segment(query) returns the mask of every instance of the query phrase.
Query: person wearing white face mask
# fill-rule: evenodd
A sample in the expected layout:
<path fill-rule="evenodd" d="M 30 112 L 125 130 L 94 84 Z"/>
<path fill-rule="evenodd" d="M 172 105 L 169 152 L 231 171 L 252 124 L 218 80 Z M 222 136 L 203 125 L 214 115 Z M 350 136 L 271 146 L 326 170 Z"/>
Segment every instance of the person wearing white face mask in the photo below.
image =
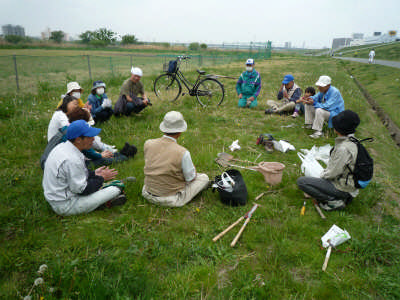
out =
<path fill-rule="evenodd" d="M 92 106 L 90 111 L 93 118 L 96 122 L 102 122 L 106 121 L 113 115 L 112 104 L 111 100 L 108 98 L 106 92 L 105 94 L 106 85 L 104 82 L 99 80 L 94 82 L 92 88 L 91 93 L 88 97 L 88 103 Z"/>
<path fill-rule="evenodd" d="M 239 97 L 238 106 L 243 108 L 245 107 L 252 108 L 257 106 L 257 98 L 260 92 L 261 88 L 261 78 L 259 73 L 254 68 L 255 63 L 253 59 L 249 58 L 246 62 L 246 71 L 242 73 L 237 82 L 236 86 L 236 90 Z"/>

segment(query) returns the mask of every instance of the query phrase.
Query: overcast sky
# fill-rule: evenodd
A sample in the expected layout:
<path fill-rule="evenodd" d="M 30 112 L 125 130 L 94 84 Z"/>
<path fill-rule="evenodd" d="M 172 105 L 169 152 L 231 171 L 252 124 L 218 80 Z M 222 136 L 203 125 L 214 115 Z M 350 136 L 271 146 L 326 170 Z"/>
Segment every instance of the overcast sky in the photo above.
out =
<path fill-rule="evenodd" d="M 24 26 L 27 36 L 37 36 L 48 27 L 52 30 L 61 30 L 76 38 L 81 33 L 87 30 L 93 30 L 104 27 L 120 34 L 133 34 L 143 41 L 174 42 L 229 43 L 271 40 L 277 46 L 289 41 L 294 46 L 319 47 L 330 46 L 334 37 L 351 37 L 351 33 L 363 33 L 370 37 L 374 31 L 400 30 L 400 0 L 263 0 L 140 0 L 44 0 L 38 1 L 30 0 L 0 0 L 0 25 L 9 24 Z"/>

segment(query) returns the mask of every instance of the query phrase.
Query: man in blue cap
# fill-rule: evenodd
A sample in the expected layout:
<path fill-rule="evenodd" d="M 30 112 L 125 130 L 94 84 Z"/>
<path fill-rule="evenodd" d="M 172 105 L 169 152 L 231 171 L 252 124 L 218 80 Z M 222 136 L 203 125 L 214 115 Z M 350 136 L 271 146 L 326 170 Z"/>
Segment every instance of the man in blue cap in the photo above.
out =
<path fill-rule="evenodd" d="M 255 62 L 254 64 L 254 59 L 250 58 L 246 60 L 246 71 L 241 74 L 238 80 L 236 85 L 236 89 L 239 99 L 238 106 L 243 108 L 247 107 L 248 108 L 252 108 L 257 106 L 257 98 L 260 92 L 261 88 L 261 78 L 259 73 L 254 68 Z"/>
<path fill-rule="evenodd" d="M 271 114 L 276 113 L 280 114 L 285 113 L 293 113 L 296 105 L 296 101 L 300 99 L 302 92 L 301 88 L 294 82 L 294 77 L 290 74 L 286 74 L 283 79 L 282 84 L 278 92 L 277 97 L 278 101 L 271 100 L 267 100 L 267 105 L 272 108 L 265 110 L 265 114 Z"/>
<path fill-rule="evenodd" d="M 67 141 L 56 146 L 49 155 L 45 163 L 43 180 L 42 182 L 45 198 L 57 214 L 66 216 L 84 213 L 88 213 L 94 210 L 124 204 L 127 198 L 122 194 L 123 184 L 120 182 L 102 189 L 104 182 L 115 178 L 118 173 L 115 169 L 111 169 L 107 167 L 101 167 L 93 171 L 88 170 L 85 164 L 85 157 L 81 151 L 91 149 L 95 137 L 100 133 L 101 129 L 91 127 L 83 120 L 79 120 L 71 123 L 67 130 Z"/>

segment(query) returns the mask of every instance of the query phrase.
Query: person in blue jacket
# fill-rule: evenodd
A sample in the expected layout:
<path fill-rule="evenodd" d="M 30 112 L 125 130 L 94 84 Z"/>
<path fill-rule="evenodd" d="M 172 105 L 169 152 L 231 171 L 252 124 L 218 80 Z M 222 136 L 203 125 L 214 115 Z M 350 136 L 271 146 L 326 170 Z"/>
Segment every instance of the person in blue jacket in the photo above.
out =
<path fill-rule="evenodd" d="M 323 135 L 322 131 L 324 122 L 328 121 L 329 128 L 332 128 L 332 118 L 337 115 L 341 112 L 345 110 L 344 101 L 339 90 L 335 87 L 331 85 L 331 77 L 324 75 L 319 77 L 319 79 L 315 84 L 318 88 L 319 92 L 314 96 L 309 97 L 307 104 L 313 104 L 311 105 L 305 105 L 305 127 L 309 129 L 313 129 L 314 133 L 309 136 L 312 138 L 318 138 Z"/>
<path fill-rule="evenodd" d="M 111 101 L 107 96 L 105 92 L 106 86 L 104 82 L 99 80 L 94 82 L 92 88 L 91 93 L 88 97 L 88 101 L 91 106 L 91 110 L 90 111 L 93 118 L 95 122 L 103 122 L 108 120 L 113 114 L 112 105 Z"/>
<path fill-rule="evenodd" d="M 252 108 L 257 106 L 257 98 L 260 92 L 261 88 L 261 78 L 259 73 L 254 68 L 255 62 L 254 64 L 254 59 L 249 58 L 246 62 L 246 71 L 241 74 L 237 82 L 236 86 L 236 90 L 239 97 L 238 106 L 245 108 L 245 107 Z"/>

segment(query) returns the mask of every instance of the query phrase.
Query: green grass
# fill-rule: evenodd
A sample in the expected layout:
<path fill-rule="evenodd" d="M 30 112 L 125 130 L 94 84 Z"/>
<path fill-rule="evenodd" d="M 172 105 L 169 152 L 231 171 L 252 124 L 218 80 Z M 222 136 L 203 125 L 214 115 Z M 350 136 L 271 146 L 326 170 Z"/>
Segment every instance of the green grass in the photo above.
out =
<path fill-rule="evenodd" d="M 387 60 L 400 61 L 400 42 L 395 42 L 397 43 L 387 45 L 383 44 L 366 45 L 350 47 L 337 50 L 338 53 L 343 52 L 343 56 L 351 57 L 364 58 L 368 59 L 370 50 L 374 48 L 376 53 L 375 59 L 383 60 Z M 346 52 L 350 50 L 354 50 L 350 52 Z"/>
<path fill-rule="evenodd" d="M 46 287 L 35 287 L 34 297 L 77 299 L 346 299 L 396 299 L 400 297 L 399 262 L 399 172 L 400 162 L 399 151 L 380 122 L 363 99 L 361 94 L 339 62 L 321 58 L 276 58 L 257 63 L 256 69 L 261 72 L 263 84 L 258 107 L 253 110 L 238 109 L 233 80 L 224 80 L 227 97 L 220 108 L 201 108 L 192 97 L 185 96 L 174 103 L 159 103 L 150 91 L 156 75 L 144 76 L 143 81 L 154 105 L 139 115 L 128 118 L 113 118 L 101 127 L 103 141 L 121 147 L 126 140 L 137 145 L 140 151 L 134 159 L 116 166 L 120 177 L 137 176 L 137 183 L 128 185 L 126 192 L 129 200 L 124 207 L 84 215 L 62 218 L 53 213 L 44 198 L 41 185 L 42 175 L 38 161 L 45 146 L 47 126 L 60 94 L 65 90 L 64 83 L 48 85 L 44 82 L 37 93 L 18 95 L 8 93 L 1 98 L 0 133 L 1 160 L 0 180 L 4 187 L 0 203 L 0 297 L 7 299 L 27 295 L 41 263 L 50 266 L 44 277 Z M 332 136 L 315 141 L 307 137 L 308 132 L 301 128 L 303 118 L 264 115 L 266 100 L 274 97 L 285 73 L 293 73 L 297 83 L 303 88 L 314 84 L 319 75 L 328 73 L 342 93 L 347 107 L 358 112 L 362 120 L 357 134 L 361 137 L 375 136 L 375 142 L 367 146 L 376 162 L 376 171 L 373 183 L 357 197 L 345 211 L 326 213 L 328 220 L 322 221 L 308 201 L 305 216 L 299 216 L 304 194 L 296 188 L 296 179 L 302 174 L 296 152 L 268 154 L 254 144 L 259 133 L 272 133 L 276 139 L 287 139 L 298 149 L 335 142 Z M 178 110 L 183 113 L 189 128 L 178 142 L 189 149 L 198 171 L 207 173 L 211 178 L 223 171 L 213 161 L 219 151 L 226 151 L 233 140 L 238 139 L 243 149 L 233 154 L 238 158 L 253 160 L 261 153 L 260 161 L 280 161 L 286 165 L 282 183 L 274 187 L 268 186 L 260 173 L 242 171 L 249 193 L 249 202 L 245 207 L 229 208 L 220 203 L 217 193 L 207 190 L 184 207 L 173 209 L 154 206 L 141 197 L 144 162 L 142 148 L 146 139 L 160 137 L 159 125 L 165 113 L 171 110 Z M 348 230 L 353 239 L 333 251 L 326 273 L 320 271 L 326 251 L 321 248 L 321 236 L 334 224 Z M 235 248 L 228 246 L 239 228 L 235 228 L 217 243 L 212 242 L 213 237 L 250 209 L 256 196 L 262 192 L 276 190 L 260 199 L 258 208 Z M 206 68 L 208 72 L 238 76 L 243 68 L 242 62 Z M 115 103 L 123 77 L 103 77 L 108 87 L 108 94 Z M 48 287 L 56 287 L 57 295 L 49 296 Z M 88 92 L 91 81 L 80 82 Z M 281 127 L 294 123 L 294 128 Z"/>
<path fill-rule="evenodd" d="M 355 62 L 343 61 L 344 66 L 349 69 L 349 70 L 353 75 L 358 80 L 366 87 L 369 93 L 384 110 L 396 124 L 400 127 L 400 110 L 396 109 L 400 106 L 400 90 L 399 92 L 400 77 L 398 69 L 390 67 L 375 64 L 373 65 L 364 64 Z"/>

